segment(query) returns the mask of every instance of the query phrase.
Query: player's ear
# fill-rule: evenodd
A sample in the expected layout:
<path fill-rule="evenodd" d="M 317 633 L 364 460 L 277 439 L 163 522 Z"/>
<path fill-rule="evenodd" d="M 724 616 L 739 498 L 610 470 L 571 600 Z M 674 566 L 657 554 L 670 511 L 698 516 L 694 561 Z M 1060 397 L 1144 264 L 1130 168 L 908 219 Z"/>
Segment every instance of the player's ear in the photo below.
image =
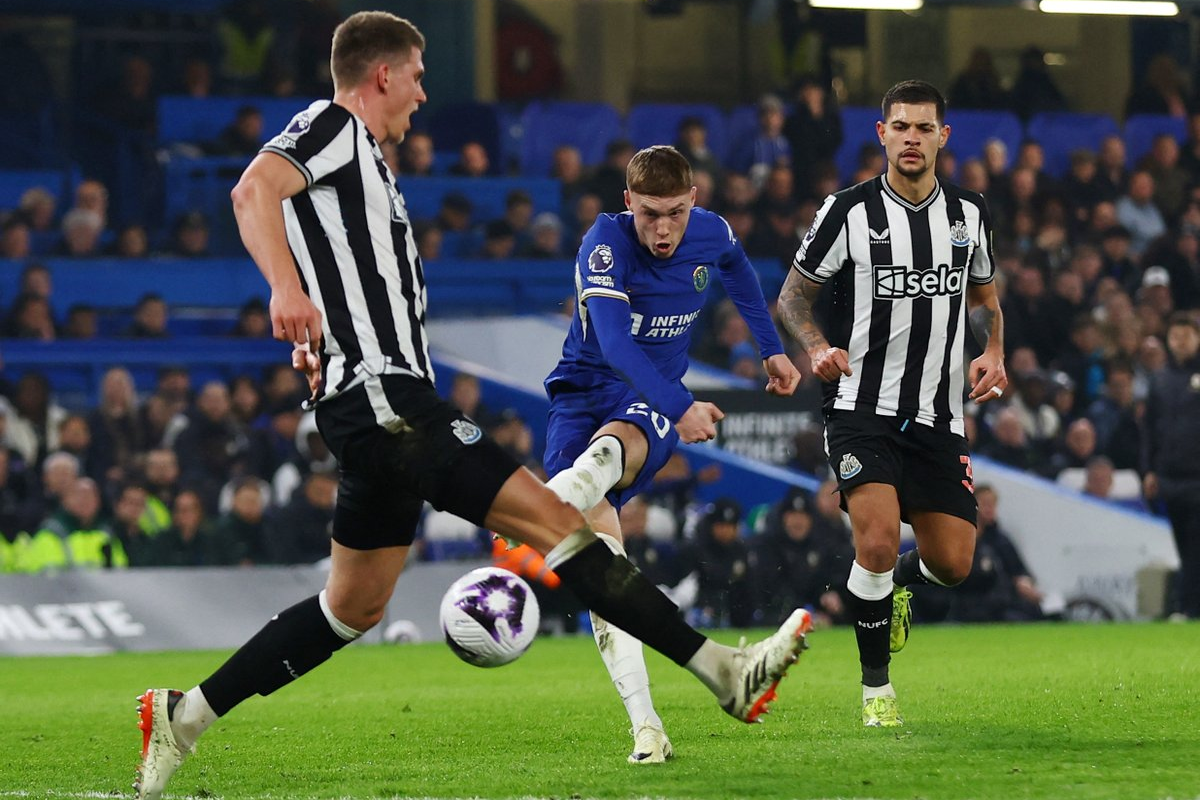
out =
<path fill-rule="evenodd" d="M 950 138 L 951 128 L 949 125 L 943 124 L 940 131 L 939 142 L 939 149 L 944 148 Z"/>
<path fill-rule="evenodd" d="M 876 121 L 876 130 L 878 139 L 881 145 L 885 144 L 884 143 L 884 135 L 886 128 L 886 124 L 882 121 Z"/>
<path fill-rule="evenodd" d="M 377 86 L 381 93 L 386 93 L 390 77 L 390 73 L 391 67 L 386 61 L 382 61 L 376 66 L 374 75 Z"/>
<path fill-rule="evenodd" d="M 693 207 L 695 207 L 696 201 L 697 187 L 692 185 L 689 196 L 690 204 Z"/>
<path fill-rule="evenodd" d="M 626 188 L 624 191 L 624 202 L 627 209 L 632 210 L 632 199 L 630 191 Z"/>

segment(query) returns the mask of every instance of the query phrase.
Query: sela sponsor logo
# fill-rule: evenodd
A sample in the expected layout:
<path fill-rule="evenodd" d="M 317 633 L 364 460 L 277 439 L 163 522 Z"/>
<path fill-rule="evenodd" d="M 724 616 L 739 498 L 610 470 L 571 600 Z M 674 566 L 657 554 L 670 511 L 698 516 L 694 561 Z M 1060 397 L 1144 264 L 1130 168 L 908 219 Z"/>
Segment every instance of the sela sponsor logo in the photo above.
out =
<path fill-rule="evenodd" d="M 614 257 L 610 246 L 604 244 L 600 244 L 595 247 L 588 258 L 588 267 L 591 272 L 596 273 L 605 273 L 612 269 L 614 262 Z"/>
<path fill-rule="evenodd" d="M 687 332 L 701 312 L 698 310 L 691 313 L 682 315 L 671 315 L 651 316 L 649 324 L 645 330 L 639 333 L 646 338 L 673 338 Z M 637 323 L 638 328 L 645 317 L 639 316 Z M 634 333 L 640 332 L 635 328 Z"/>
<path fill-rule="evenodd" d="M 453 434 L 465 445 L 470 445 L 479 441 L 482 437 L 482 433 L 478 426 L 466 419 L 453 420 L 451 426 Z"/>
<path fill-rule="evenodd" d="M 588 274 L 585 279 L 588 284 L 599 287 L 608 288 L 615 288 L 615 282 L 613 276 L 603 275 L 596 275 Z"/>
<path fill-rule="evenodd" d="M 839 463 L 839 476 L 844 480 L 854 477 L 861 472 L 862 468 L 861 462 L 854 456 L 850 453 L 845 453 Z"/>
<path fill-rule="evenodd" d="M 953 246 L 960 247 L 968 246 L 971 242 L 968 230 L 964 221 L 956 221 L 950 231 L 950 241 Z"/>
<path fill-rule="evenodd" d="M 890 228 L 885 228 L 881 231 L 876 231 L 873 229 L 868 228 L 871 245 L 882 245 L 890 243 L 889 234 L 890 236 Z"/>
<path fill-rule="evenodd" d="M 0 605 L 0 641 L 64 641 L 68 642 L 106 639 L 111 637 L 126 638 L 142 637 L 145 633 L 145 626 L 134 619 L 122 601 L 105 600 L 101 601 L 54 604 L 40 604 L 28 607 L 21 605 Z"/>
<path fill-rule="evenodd" d="M 960 294 L 963 290 L 964 270 L 960 267 L 953 267 L 941 263 L 936 268 L 922 271 L 912 270 L 902 265 L 875 265 L 874 270 L 874 299 L 885 300 L 893 300 L 952 295 Z"/>

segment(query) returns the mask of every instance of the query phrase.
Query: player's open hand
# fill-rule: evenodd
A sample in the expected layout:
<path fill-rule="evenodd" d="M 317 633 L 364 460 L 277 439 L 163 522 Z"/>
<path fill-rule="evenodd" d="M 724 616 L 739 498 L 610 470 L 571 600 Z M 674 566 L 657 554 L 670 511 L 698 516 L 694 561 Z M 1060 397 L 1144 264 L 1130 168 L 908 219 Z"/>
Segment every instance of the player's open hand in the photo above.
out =
<path fill-rule="evenodd" d="M 781 396 L 789 396 L 793 394 L 799 383 L 801 378 L 800 372 L 786 354 L 777 354 L 764 360 L 764 364 L 769 380 L 765 388 L 768 393 Z"/>
<path fill-rule="evenodd" d="M 849 376 L 853 374 L 849 365 L 848 354 L 844 349 L 832 347 L 826 347 L 822 349 L 814 349 L 809 352 L 814 372 L 821 380 L 828 382 L 837 381 L 842 375 Z"/>
<path fill-rule="evenodd" d="M 702 401 L 695 401 L 675 425 L 676 430 L 682 441 L 688 444 L 713 440 L 716 435 L 716 423 L 725 417 L 723 413 L 715 404 Z"/>
<path fill-rule="evenodd" d="M 310 398 L 315 397 L 321 381 L 321 364 L 320 357 L 312 351 L 308 343 L 293 342 L 292 363 L 293 368 L 304 374 L 310 391 Z"/>
<path fill-rule="evenodd" d="M 968 376 L 971 387 L 970 398 L 978 405 L 1003 397 L 1008 385 L 1008 381 L 1003 361 L 1002 354 L 985 351 L 982 355 L 972 361 L 969 368 Z"/>
<path fill-rule="evenodd" d="M 269 308 L 274 339 L 296 343 L 309 343 L 311 353 L 319 353 L 322 334 L 322 320 L 321 313 L 302 290 L 297 288 L 272 293 Z"/>

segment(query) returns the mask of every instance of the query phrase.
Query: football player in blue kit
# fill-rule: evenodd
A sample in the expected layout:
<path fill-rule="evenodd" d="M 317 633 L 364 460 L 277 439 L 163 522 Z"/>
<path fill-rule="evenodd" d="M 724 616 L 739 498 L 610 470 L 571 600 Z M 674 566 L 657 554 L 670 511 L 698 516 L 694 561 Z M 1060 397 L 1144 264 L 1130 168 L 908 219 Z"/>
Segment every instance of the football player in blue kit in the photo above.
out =
<path fill-rule="evenodd" d="M 577 309 L 558 365 L 545 381 L 550 407 L 544 463 L 552 490 L 583 512 L 596 532 L 616 553 L 623 553 L 618 513 L 623 503 L 646 488 L 678 444 L 713 440 L 722 411 L 713 403 L 696 401 L 681 381 L 687 369 L 691 330 L 702 309 L 711 279 L 717 275 L 754 335 L 769 379 L 765 389 L 775 395 L 791 396 L 801 378 L 777 335 L 755 271 L 729 226 L 721 216 L 694 206 L 696 192 L 689 162 L 673 147 L 655 146 L 637 152 L 627 167 L 626 213 L 601 215 L 584 237 L 576 260 Z M 592 614 L 593 628 L 602 657 L 629 714 L 634 740 L 630 763 L 659 763 L 672 756 L 671 745 L 652 703 L 641 642 Z"/>

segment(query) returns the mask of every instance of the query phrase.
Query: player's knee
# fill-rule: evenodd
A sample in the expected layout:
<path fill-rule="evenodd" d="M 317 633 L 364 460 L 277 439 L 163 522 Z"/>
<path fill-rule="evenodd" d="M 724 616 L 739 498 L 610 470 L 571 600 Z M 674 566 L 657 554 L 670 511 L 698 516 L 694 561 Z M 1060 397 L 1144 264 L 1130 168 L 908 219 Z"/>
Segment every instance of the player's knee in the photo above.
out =
<path fill-rule="evenodd" d="M 972 564 L 971 559 L 957 559 L 947 564 L 936 567 L 930 566 L 930 570 L 945 586 L 954 586 L 963 582 L 969 575 Z"/>
<path fill-rule="evenodd" d="M 390 596 L 390 592 L 384 594 L 374 593 L 367 597 L 365 592 L 348 597 L 338 597 L 330 594 L 329 603 L 331 612 L 338 621 L 359 632 L 366 632 L 378 624 L 383 619 Z"/>
<path fill-rule="evenodd" d="M 881 573 L 893 568 L 896 560 L 896 546 L 888 536 L 875 536 L 869 535 L 860 535 L 856 547 L 855 560 L 864 568 L 872 572 Z"/>

